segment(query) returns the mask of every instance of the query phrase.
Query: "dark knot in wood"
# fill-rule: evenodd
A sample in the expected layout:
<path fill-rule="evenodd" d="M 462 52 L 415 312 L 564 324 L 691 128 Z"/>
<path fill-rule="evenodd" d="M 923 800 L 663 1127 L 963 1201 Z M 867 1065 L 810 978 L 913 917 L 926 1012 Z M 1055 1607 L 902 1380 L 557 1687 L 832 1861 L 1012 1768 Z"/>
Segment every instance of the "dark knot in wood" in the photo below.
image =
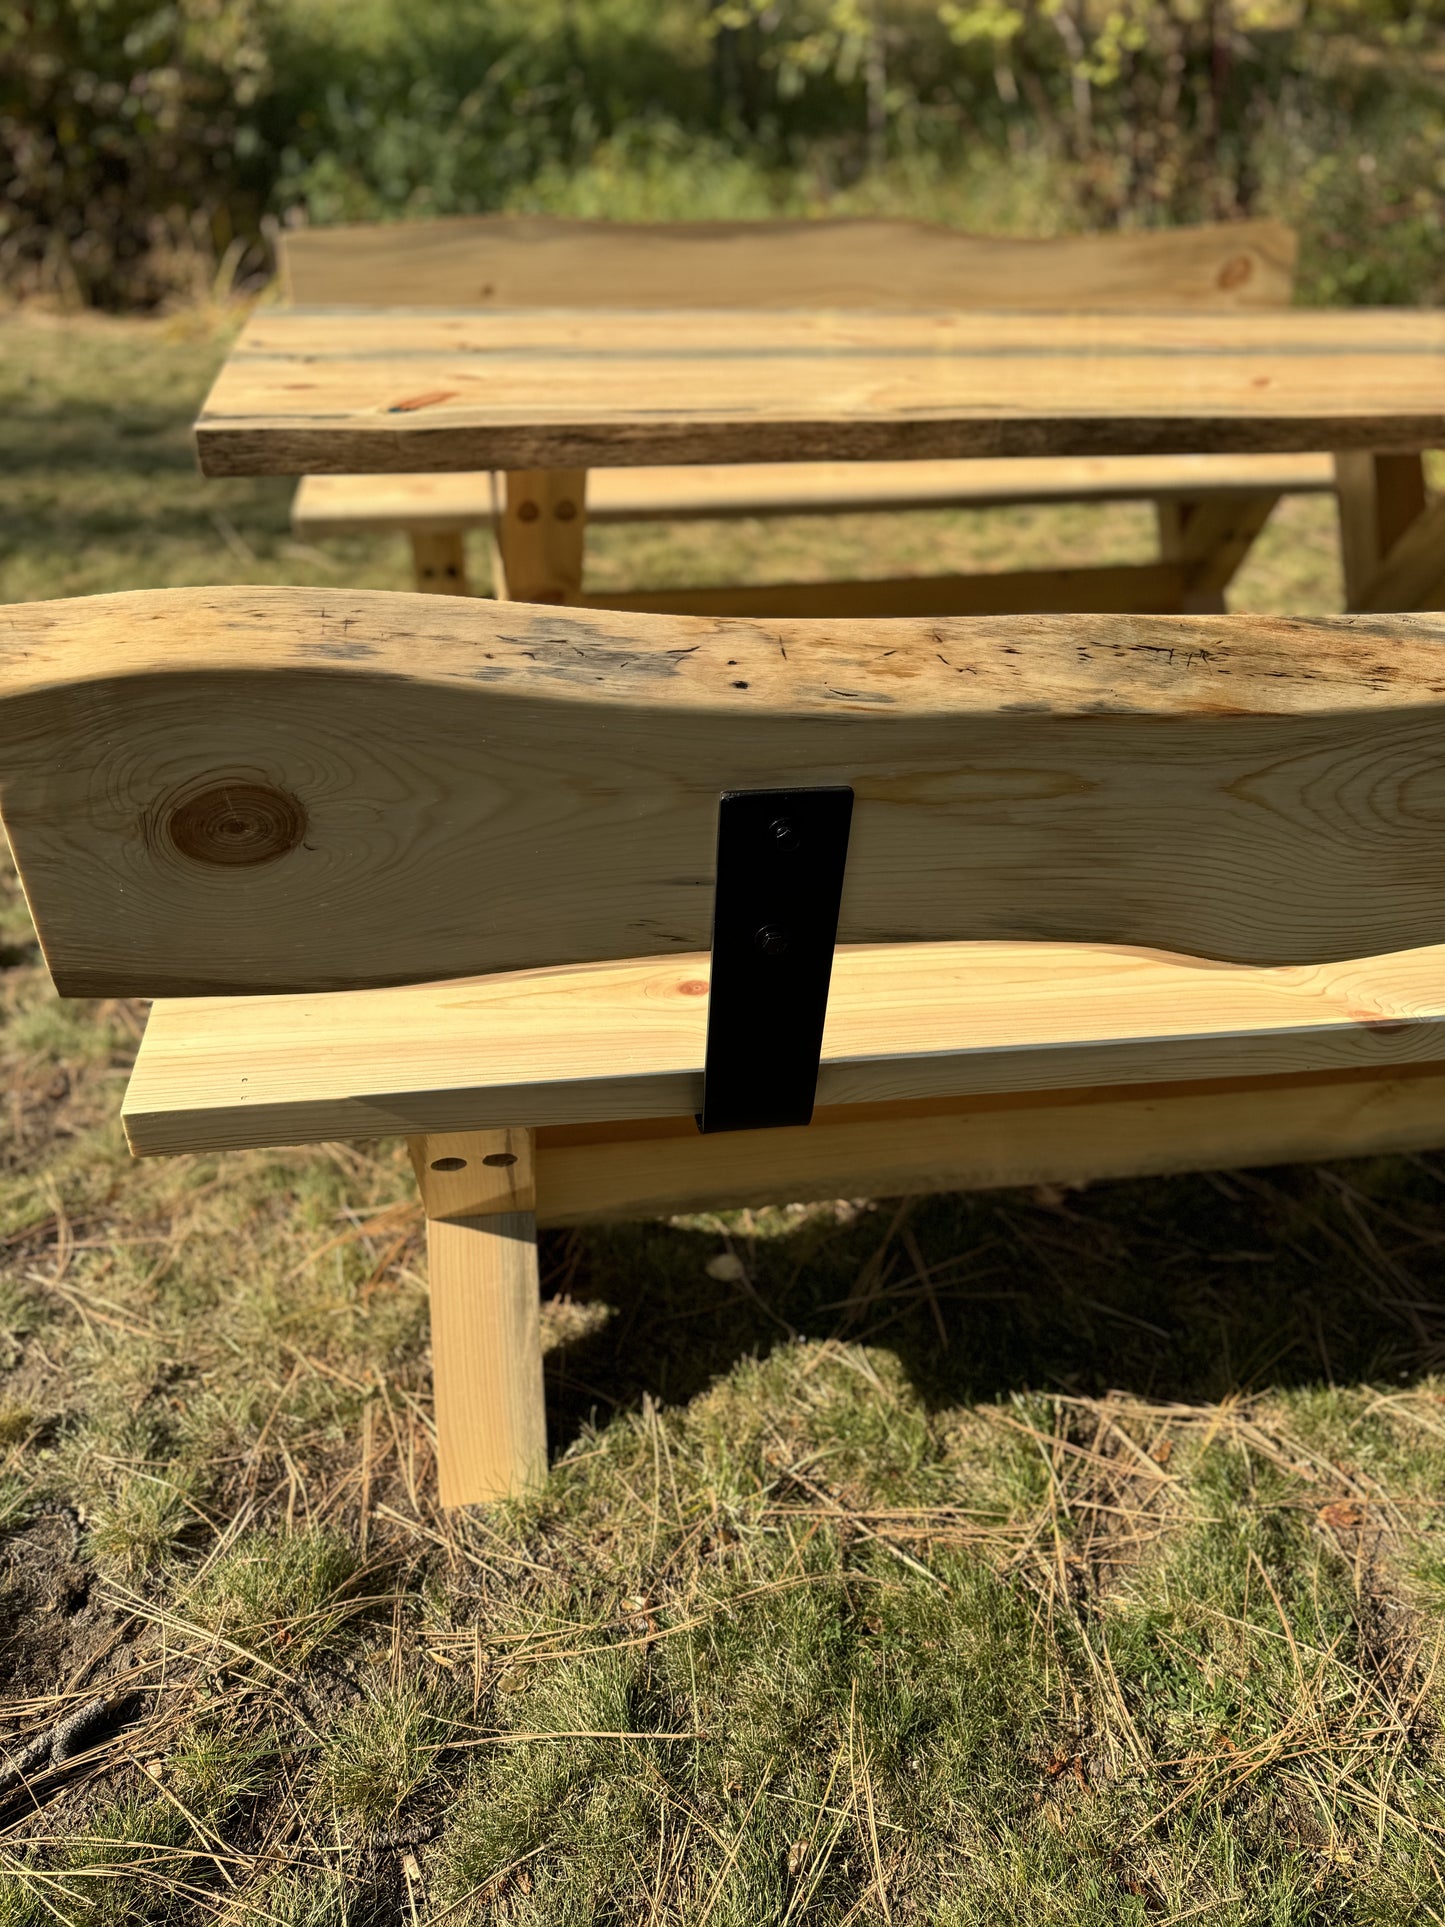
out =
<path fill-rule="evenodd" d="M 170 841 L 181 854 L 196 861 L 225 866 L 251 866 L 273 861 L 297 846 L 305 835 L 308 820 L 302 803 L 288 792 L 256 782 L 238 781 L 218 784 L 187 798 L 170 813 L 167 827 Z"/>

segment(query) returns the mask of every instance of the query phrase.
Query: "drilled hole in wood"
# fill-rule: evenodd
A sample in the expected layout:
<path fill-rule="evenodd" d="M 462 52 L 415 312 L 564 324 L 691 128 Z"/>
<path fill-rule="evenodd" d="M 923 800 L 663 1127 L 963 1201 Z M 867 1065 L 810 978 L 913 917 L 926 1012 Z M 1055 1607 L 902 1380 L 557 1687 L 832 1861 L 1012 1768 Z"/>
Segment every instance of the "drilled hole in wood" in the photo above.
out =
<path fill-rule="evenodd" d="M 439 1158 L 431 1161 L 430 1169 L 437 1172 L 452 1172 L 466 1169 L 467 1159 L 453 1156 Z"/>
<path fill-rule="evenodd" d="M 485 1154 L 482 1161 L 485 1166 L 496 1168 L 503 1168 L 512 1166 L 518 1161 L 515 1154 L 504 1152 Z"/>

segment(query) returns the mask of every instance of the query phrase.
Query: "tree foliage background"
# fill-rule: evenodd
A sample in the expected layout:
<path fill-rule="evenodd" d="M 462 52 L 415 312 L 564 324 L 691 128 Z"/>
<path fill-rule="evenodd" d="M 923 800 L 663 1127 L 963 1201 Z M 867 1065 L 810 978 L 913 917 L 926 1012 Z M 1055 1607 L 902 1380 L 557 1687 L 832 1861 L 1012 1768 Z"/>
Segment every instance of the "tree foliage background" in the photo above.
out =
<path fill-rule="evenodd" d="M 0 14 L 0 286 L 100 306 L 153 306 L 215 280 L 264 275 L 276 224 L 523 207 L 638 217 L 875 210 L 1035 232 L 1275 213 L 1301 226 L 1306 296 L 1317 300 L 1436 301 L 1445 287 L 1445 0 L 13 0 Z"/>

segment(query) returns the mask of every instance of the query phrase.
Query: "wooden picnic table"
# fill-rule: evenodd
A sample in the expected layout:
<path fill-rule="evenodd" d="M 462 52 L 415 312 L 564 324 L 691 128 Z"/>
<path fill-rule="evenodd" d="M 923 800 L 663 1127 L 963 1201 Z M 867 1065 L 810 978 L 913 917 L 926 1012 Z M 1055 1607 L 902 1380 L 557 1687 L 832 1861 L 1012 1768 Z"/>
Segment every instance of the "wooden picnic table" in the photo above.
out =
<path fill-rule="evenodd" d="M 242 332 L 195 425 L 202 470 L 208 476 L 508 471 L 510 479 L 501 535 L 510 593 L 524 600 L 580 600 L 585 471 L 593 466 L 1324 451 L 1338 458 L 1350 605 L 1368 609 L 1434 607 L 1445 590 L 1445 502 L 1427 503 L 1418 452 L 1445 444 L 1445 314 L 1412 310 L 1037 313 L 1023 312 L 426 310 L 298 307 L 257 314 Z M 1060 571 L 1062 607 L 1159 606 L 1128 598 L 1127 571 Z M 706 609 L 701 591 L 644 605 Z M 1083 574 L 1120 578 L 1095 597 L 1079 586 Z M 1197 544 L 1228 537 L 1200 522 Z"/>

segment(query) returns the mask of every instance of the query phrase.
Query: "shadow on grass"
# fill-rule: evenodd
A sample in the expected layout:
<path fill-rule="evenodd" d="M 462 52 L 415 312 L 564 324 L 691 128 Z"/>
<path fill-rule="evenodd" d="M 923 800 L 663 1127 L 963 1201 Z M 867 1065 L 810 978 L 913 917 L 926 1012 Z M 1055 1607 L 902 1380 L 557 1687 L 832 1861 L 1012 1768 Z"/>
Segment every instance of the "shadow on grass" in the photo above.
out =
<path fill-rule="evenodd" d="M 794 1337 L 850 1339 L 894 1350 L 926 1405 L 937 1408 L 1028 1389 L 1098 1395 L 1113 1388 L 1157 1400 L 1208 1401 L 1274 1386 L 1371 1380 L 1398 1385 L 1445 1362 L 1445 1164 L 1404 1157 L 1097 1185 L 1085 1190 L 952 1195 L 893 1201 L 812 1217 L 776 1236 L 643 1223 L 544 1234 L 544 1291 L 610 1309 L 610 1316 L 547 1356 L 549 1426 L 555 1448 L 565 1447 L 592 1414 L 601 1420 L 649 1395 L 669 1403 L 688 1401 L 745 1355 L 765 1353 Z M 731 1279 L 708 1273 L 721 1256 Z"/>

